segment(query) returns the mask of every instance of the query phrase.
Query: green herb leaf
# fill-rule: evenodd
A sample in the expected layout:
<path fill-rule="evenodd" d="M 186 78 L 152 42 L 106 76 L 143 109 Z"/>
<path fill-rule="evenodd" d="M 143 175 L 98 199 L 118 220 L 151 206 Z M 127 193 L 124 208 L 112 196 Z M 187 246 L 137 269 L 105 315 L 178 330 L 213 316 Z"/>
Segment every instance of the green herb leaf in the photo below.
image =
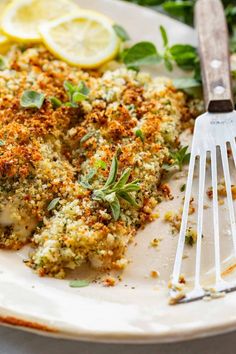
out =
<path fill-rule="evenodd" d="M 128 68 L 138 67 L 141 65 L 147 65 L 160 63 L 162 59 L 156 48 L 154 44 L 150 42 L 141 42 L 136 44 L 127 50 L 123 58 L 124 63 L 125 63 Z"/>
<path fill-rule="evenodd" d="M 96 160 L 98 161 L 95 161 L 94 165 L 96 168 L 100 168 L 104 170 L 107 168 L 107 165 L 105 161 L 101 160 Z"/>
<path fill-rule="evenodd" d="M 175 152 L 173 152 L 170 154 L 174 162 L 173 164 L 178 166 L 181 171 L 182 169 L 184 164 L 185 164 L 189 163 L 191 154 L 189 153 L 187 153 L 188 147 L 189 146 L 184 146 L 186 147 L 182 147 L 179 151 Z"/>
<path fill-rule="evenodd" d="M 174 79 L 173 82 L 174 86 L 178 89 L 186 89 L 198 87 L 201 87 L 201 83 L 197 80 L 193 78 L 177 78 L 179 79 Z"/>
<path fill-rule="evenodd" d="M 160 30 L 162 37 L 163 42 L 163 46 L 166 47 L 168 46 L 168 38 L 167 33 L 164 27 L 162 26 L 160 26 Z"/>
<path fill-rule="evenodd" d="M 79 288 L 86 287 L 90 285 L 90 282 L 87 280 L 73 280 L 69 282 L 69 286 L 73 288 Z"/>
<path fill-rule="evenodd" d="M 128 193 L 123 191 L 120 191 L 118 194 L 119 197 L 125 200 L 130 204 L 135 207 L 138 207 L 139 206 L 135 199 Z"/>
<path fill-rule="evenodd" d="M 0 139 L 0 147 L 4 146 L 5 145 L 5 141 L 4 141 Z"/>
<path fill-rule="evenodd" d="M 117 157 L 119 150 L 114 156 L 112 162 L 109 175 L 107 180 L 105 184 L 102 188 L 95 190 L 93 192 L 92 198 L 97 201 L 100 201 L 108 203 L 111 209 L 114 220 L 118 220 L 120 216 L 120 204 L 119 199 L 123 199 L 130 203 L 133 206 L 137 207 L 138 205 L 132 195 L 129 194 L 129 192 L 135 192 L 140 190 L 139 182 L 140 181 L 136 180 L 127 184 L 126 184 L 130 176 L 131 170 L 130 168 L 127 168 L 121 175 L 117 182 L 115 182 L 116 180 L 118 169 L 118 161 Z"/>
<path fill-rule="evenodd" d="M 120 205 L 120 203 L 117 197 L 116 196 L 114 201 L 110 203 L 110 205 L 112 212 L 113 217 L 116 222 L 119 219 L 121 210 Z"/>
<path fill-rule="evenodd" d="M 90 132 L 85 135 L 81 138 L 80 143 L 81 144 L 88 140 L 89 139 L 93 136 L 94 136 L 96 132 L 95 131 L 91 131 L 93 132 Z"/>
<path fill-rule="evenodd" d="M 112 189 L 114 190 L 118 189 L 122 189 L 124 187 L 130 176 L 131 170 L 130 168 L 127 168 L 122 174 L 118 181 L 118 182 L 115 183 Z"/>
<path fill-rule="evenodd" d="M 104 186 L 104 188 L 106 188 L 113 184 L 115 182 L 117 175 L 118 168 L 118 164 L 117 153 L 113 156 L 112 162 L 108 178 Z"/>
<path fill-rule="evenodd" d="M 79 182 L 79 183 L 83 188 L 88 189 L 92 189 L 92 187 L 90 183 L 90 182 L 95 175 L 96 175 L 97 171 L 96 169 L 92 168 L 85 177 L 84 175 Z"/>
<path fill-rule="evenodd" d="M 136 137 L 140 138 L 141 141 L 144 142 L 144 135 L 142 131 L 142 130 L 139 129 L 135 131 L 135 133 Z"/>
<path fill-rule="evenodd" d="M 4 59 L 0 54 L 0 69 L 1 71 L 6 69 L 6 64 Z"/>
<path fill-rule="evenodd" d="M 132 182 L 128 184 L 127 184 L 123 187 L 123 191 L 128 192 L 132 192 L 141 190 L 140 189 L 139 183 L 140 181 L 138 180 L 136 180 Z"/>
<path fill-rule="evenodd" d="M 45 95 L 42 93 L 37 92 L 32 90 L 26 90 L 28 91 L 24 91 L 23 95 L 21 97 L 20 101 L 20 105 L 25 108 L 36 108 L 40 109 L 41 108 L 43 104 L 45 99 Z"/>
<path fill-rule="evenodd" d="M 121 40 L 122 41 L 124 42 L 130 40 L 130 37 L 126 30 L 121 26 L 117 24 L 115 24 L 114 23 L 113 28 L 115 31 L 117 35 Z"/>
<path fill-rule="evenodd" d="M 183 184 L 180 189 L 181 192 L 184 192 L 186 188 L 186 184 Z"/>
<path fill-rule="evenodd" d="M 199 62 L 199 59 L 196 48 L 190 45 L 178 44 L 176 44 L 169 48 L 169 51 L 178 66 L 184 70 L 194 70 Z"/>
<path fill-rule="evenodd" d="M 73 107 L 77 107 L 77 103 L 85 100 L 88 98 L 89 90 L 85 84 L 86 83 L 82 82 L 77 86 L 72 84 L 68 81 L 65 81 L 64 83 L 64 87 L 68 95 L 70 101 L 69 104 L 67 102 L 67 106 Z"/>
<path fill-rule="evenodd" d="M 49 99 L 53 107 L 53 109 L 54 109 L 58 108 L 62 106 L 62 102 L 57 98 L 52 96 L 53 97 L 49 97 Z"/>
<path fill-rule="evenodd" d="M 49 204 L 47 208 L 48 211 L 50 211 L 54 209 L 56 207 L 60 200 L 59 196 L 58 198 L 53 199 Z"/>

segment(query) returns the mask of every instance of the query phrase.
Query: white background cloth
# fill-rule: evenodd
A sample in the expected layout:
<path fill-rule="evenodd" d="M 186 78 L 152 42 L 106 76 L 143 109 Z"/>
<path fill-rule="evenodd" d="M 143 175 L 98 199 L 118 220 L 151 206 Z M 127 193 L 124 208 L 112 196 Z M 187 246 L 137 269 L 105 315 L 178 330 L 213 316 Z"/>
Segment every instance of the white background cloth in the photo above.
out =
<path fill-rule="evenodd" d="M 186 342 L 156 345 L 138 345 L 108 344 L 86 343 L 48 338 L 23 332 L 12 328 L 0 327 L 0 354 L 236 354 L 236 332 L 220 336 Z"/>

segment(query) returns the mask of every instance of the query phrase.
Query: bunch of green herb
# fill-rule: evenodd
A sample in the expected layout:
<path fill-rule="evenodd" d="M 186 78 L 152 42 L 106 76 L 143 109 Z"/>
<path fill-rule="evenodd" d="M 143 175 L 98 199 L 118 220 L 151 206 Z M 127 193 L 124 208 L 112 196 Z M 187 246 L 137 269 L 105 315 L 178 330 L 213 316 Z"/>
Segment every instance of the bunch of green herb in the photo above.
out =
<path fill-rule="evenodd" d="M 136 3 L 140 5 L 152 7 L 173 17 L 189 25 L 193 25 L 194 20 L 193 16 L 194 12 L 194 7 L 196 3 L 196 0 L 124 0 L 126 1 Z M 235 23 L 236 10 L 236 6 L 235 1 L 229 0 L 222 0 L 223 4 L 225 8 L 226 16 L 230 31 L 232 28 L 232 18 L 234 19 L 233 22 Z"/>
<path fill-rule="evenodd" d="M 130 168 L 125 169 L 117 181 L 118 169 L 118 153 L 116 153 L 112 160 L 109 174 L 104 186 L 99 189 L 93 189 L 90 182 L 96 173 L 96 169 L 92 169 L 87 176 L 86 176 L 79 182 L 85 188 L 93 190 L 92 198 L 97 201 L 102 202 L 108 204 L 112 212 L 114 220 L 118 220 L 120 216 L 121 209 L 120 204 L 120 199 L 127 201 L 131 205 L 135 207 L 139 207 L 135 199 L 132 194 L 132 192 L 136 192 L 140 190 L 139 180 L 135 180 L 131 182 L 128 182 L 131 172 Z M 106 166 L 102 163 L 99 167 L 103 168 Z"/>
<path fill-rule="evenodd" d="M 70 107 L 78 107 L 78 103 L 88 99 L 89 90 L 85 83 L 83 82 L 82 82 L 78 85 L 74 85 L 68 81 L 64 81 L 64 87 L 67 93 L 69 101 L 64 104 L 57 98 L 52 96 L 50 99 L 52 105 L 54 109 L 64 105 Z"/>
<path fill-rule="evenodd" d="M 168 36 L 166 31 L 163 26 L 160 26 L 160 30 L 162 37 L 164 50 L 162 53 L 158 51 L 154 44 L 150 42 L 140 42 L 125 50 L 121 53 L 120 58 L 125 64 L 128 68 L 138 70 L 140 65 L 149 65 L 164 63 L 168 71 L 172 71 L 175 64 L 183 70 L 193 72 L 193 77 L 180 79 L 173 81 L 176 88 L 182 89 L 186 89 L 193 88 L 201 86 L 200 67 L 200 62 L 198 54 L 196 48 L 190 45 L 178 44 L 170 46 Z"/>

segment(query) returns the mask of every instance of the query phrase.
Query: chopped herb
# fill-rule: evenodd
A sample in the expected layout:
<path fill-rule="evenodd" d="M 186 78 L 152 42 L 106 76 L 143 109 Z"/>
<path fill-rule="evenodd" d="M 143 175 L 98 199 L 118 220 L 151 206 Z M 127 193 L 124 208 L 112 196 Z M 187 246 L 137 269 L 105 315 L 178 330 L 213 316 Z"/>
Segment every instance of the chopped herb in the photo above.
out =
<path fill-rule="evenodd" d="M 90 282 L 87 280 L 73 280 L 69 282 L 69 286 L 73 288 L 79 288 L 86 287 L 90 285 Z"/>
<path fill-rule="evenodd" d="M 139 42 L 127 50 L 126 51 L 123 57 L 124 62 L 128 68 L 136 68 L 140 66 L 141 65 L 147 65 L 160 63 L 162 59 L 156 48 L 154 44 L 150 42 Z"/>
<path fill-rule="evenodd" d="M 5 141 L 4 141 L 0 139 L 0 147 L 5 145 Z"/>
<path fill-rule="evenodd" d="M 62 103 L 58 98 L 54 97 L 49 97 L 49 99 L 53 107 L 53 109 L 54 109 L 58 108 L 62 106 Z"/>
<path fill-rule="evenodd" d="M 173 165 L 177 165 L 181 171 L 182 169 L 184 164 L 185 164 L 189 163 L 191 154 L 189 153 L 187 153 L 188 147 L 189 146 L 184 146 L 186 147 L 183 147 L 179 150 L 177 152 L 173 152 L 170 154 L 172 159 L 173 159 Z"/>
<path fill-rule="evenodd" d="M 88 189 L 92 189 L 92 187 L 90 183 L 90 182 L 97 172 L 97 169 L 92 168 L 85 177 L 84 175 L 79 182 L 79 183 L 83 188 Z"/>
<path fill-rule="evenodd" d="M 135 133 L 136 137 L 140 138 L 141 141 L 144 142 L 144 136 L 143 132 L 139 129 L 138 130 L 137 129 Z"/>
<path fill-rule="evenodd" d="M 69 102 L 66 103 L 67 106 L 74 107 L 78 107 L 78 102 L 81 102 L 87 99 L 88 99 L 89 90 L 85 84 L 86 83 L 82 82 L 77 86 L 72 84 L 68 81 L 65 81 L 64 83 L 64 87 L 67 93 L 69 98 Z"/>
<path fill-rule="evenodd" d="M 58 198 L 53 199 L 49 204 L 47 208 L 48 211 L 50 211 L 54 209 L 56 207 L 60 200 L 59 196 Z"/>
<path fill-rule="evenodd" d="M 21 97 L 20 101 L 20 105 L 25 108 L 36 108 L 40 109 L 41 108 L 43 104 L 45 99 L 45 95 L 42 93 L 37 92 L 32 90 L 26 90 L 28 91 L 24 91 L 23 95 Z"/>
<path fill-rule="evenodd" d="M 194 230 L 190 227 L 189 227 L 186 232 L 185 241 L 186 244 L 192 246 L 196 243 L 197 239 L 197 234 L 195 230 Z"/>
<path fill-rule="evenodd" d="M 124 42 L 130 40 L 130 37 L 126 30 L 121 26 L 117 24 L 115 24 L 114 23 L 113 28 L 115 31 L 117 35 L 121 40 L 122 41 Z"/>
<path fill-rule="evenodd" d="M 6 64 L 4 59 L 0 54 L 0 70 L 5 70 L 6 68 Z"/>
<path fill-rule="evenodd" d="M 131 173 L 131 169 L 127 168 L 121 175 L 119 179 L 116 182 L 118 170 L 118 163 L 117 152 L 113 158 L 110 170 L 109 175 L 105 184 L 102 188 L 93 191 L 93 199 L 99 201 L 108 203 L 111 209 L 114 220 L 118 220 L 120 216 L 121 209 L 120 207 L 120 203 L 119 199 L 123 199 L 133 206 L 138 207 L 138 205 L 136 201 L 130 193 L 132 192 L 136 192 L 140 190 L 139 181 L 135 180 L 129 183 L 127 183 L 129 179 Z"/>
<path fill-rule="evenodd" d="M 94 136 L 96 132 L 95 131 L 91 131 L 93 132 L 90 132 L 85 135 L 81 138 L 80 143 L 81 144 L 88 140 L 89 139 L 93 136 Z"/>
<path fill-rule="evenodd" d="M 183 184 L 180 189 L 181 192 L 184 192 L 186 188 L 186 184 Z"/>
<path fill-rule="evenodd" d="M 96 161 L 95 161 L 94 165 L 96 168 L 100 168 L 104 170 L 105 170 L 107 166 L 106 162 L 105 162 L 102 160 L 98 160 Z"/>

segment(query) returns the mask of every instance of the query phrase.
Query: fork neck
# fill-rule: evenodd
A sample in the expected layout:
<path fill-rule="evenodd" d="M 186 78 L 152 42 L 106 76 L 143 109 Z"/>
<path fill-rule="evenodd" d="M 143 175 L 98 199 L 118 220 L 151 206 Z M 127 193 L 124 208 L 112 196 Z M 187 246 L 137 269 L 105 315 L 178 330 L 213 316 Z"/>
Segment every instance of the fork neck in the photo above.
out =
<path fill-rule="evenodd" d="M 234 106 L 231 83 L 230 70 L 229 41 L 228 31 L 223 6 L 220 0 L 198 0 L 195 9 L 195 21 L 197 29 L 199 41 L 199 47 L 201 63 L 201 68 L 203 79 L 203 86 L 206 109 L 210 112 L 228 112 L 233 111 Z"/>

